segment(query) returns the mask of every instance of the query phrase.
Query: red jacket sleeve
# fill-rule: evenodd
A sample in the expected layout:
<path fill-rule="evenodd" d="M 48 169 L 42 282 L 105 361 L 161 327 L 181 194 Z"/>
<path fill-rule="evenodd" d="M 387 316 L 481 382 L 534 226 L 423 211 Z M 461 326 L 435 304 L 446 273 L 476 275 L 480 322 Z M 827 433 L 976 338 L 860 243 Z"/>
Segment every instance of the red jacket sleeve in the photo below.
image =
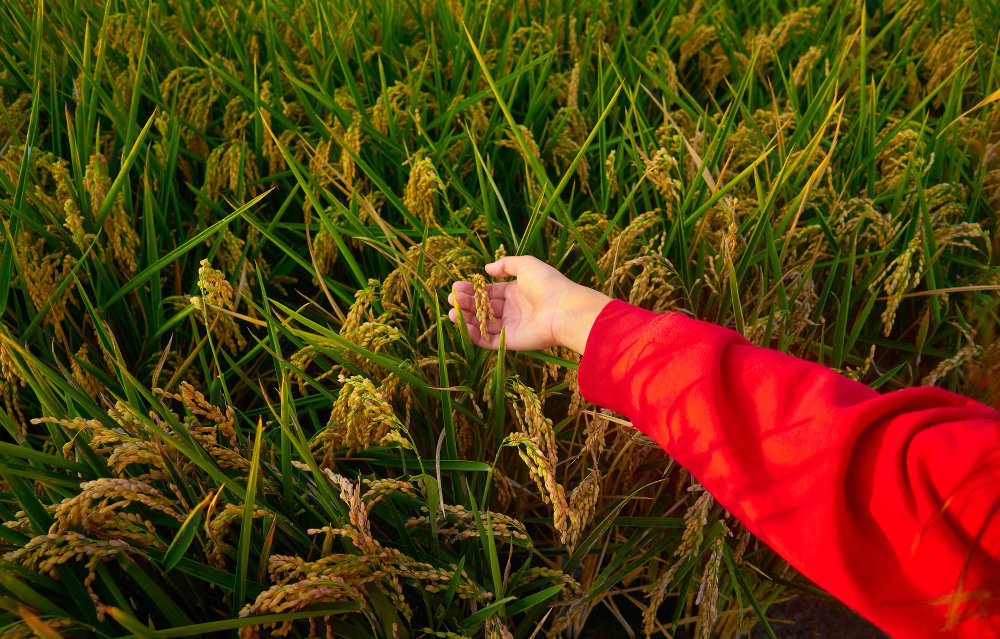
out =
<path fill-rule="evenodd" d="M 894 637 L 1000 637 L 1000 435 L 1000 414 L 980 403 L 934 388 L 916 388 L 881 394 L 817 364 L 749 344 L 739 333 L 673 313 L 658 315 L 615 300 L 603 310 L 591 331 L 579 369 L 579 383 L 584 399 L 625 415 L 693 474 L 722 505 L 795 568 Z"/>

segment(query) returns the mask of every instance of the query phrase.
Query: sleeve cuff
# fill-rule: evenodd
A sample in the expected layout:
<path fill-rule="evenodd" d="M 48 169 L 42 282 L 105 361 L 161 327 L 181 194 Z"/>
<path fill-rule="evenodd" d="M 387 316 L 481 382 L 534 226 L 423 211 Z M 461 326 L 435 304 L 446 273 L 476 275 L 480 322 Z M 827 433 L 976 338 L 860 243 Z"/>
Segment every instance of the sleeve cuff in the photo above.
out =
<path fill-rule="evenodd" d="M 646 341 L 648 332 L 662 315 L 642 309 L 619 300 L 611 300 L 600 313 L 589 334 L 584 352 L 578 368 L 578 382 L 582 396 L 588 401 L 631 418 L 634 404 L 631 383 L 631 369 L 637 353 Z"/>

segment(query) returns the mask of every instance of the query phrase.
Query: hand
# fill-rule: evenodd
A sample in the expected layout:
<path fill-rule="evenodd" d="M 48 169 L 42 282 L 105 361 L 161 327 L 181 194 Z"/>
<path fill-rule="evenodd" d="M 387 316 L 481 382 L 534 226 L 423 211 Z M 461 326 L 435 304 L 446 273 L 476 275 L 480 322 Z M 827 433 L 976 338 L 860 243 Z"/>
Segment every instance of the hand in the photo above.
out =
<path fill-rule="evenodd" d="M 482 335 L 476 313 L 473 283 L 465 281 L 455 282 L 448 300 L 455 308 L 450 309 L 449 318 L 457 323 L 457 309 L 462 311 L 473 343 L 485 348 L 495 349 L 499 348 L 499 335 L 501 328 L 505 328 L 505 347 L 512 350 L 538 350 L 554 346 L 564 346 L 582 355 L 593 323 L 610 298 L 594 290 L 574 283 L 548 264 L 529 256 L 511 256 L 485 266 L 486 273 L 497 278 L 516 277 L 516 281 L 487 284 L 486 289 L 496 320 L 487 325 L 487 335 Z"/>

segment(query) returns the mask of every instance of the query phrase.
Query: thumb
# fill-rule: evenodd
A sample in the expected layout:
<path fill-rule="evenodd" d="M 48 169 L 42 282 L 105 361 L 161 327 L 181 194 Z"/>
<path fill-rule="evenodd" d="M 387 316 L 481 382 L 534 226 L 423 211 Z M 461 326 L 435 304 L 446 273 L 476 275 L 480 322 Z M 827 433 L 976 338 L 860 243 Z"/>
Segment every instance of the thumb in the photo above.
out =
<path fill-rule="evenodd" d="M 528 256 L 507 256 L 485 266 L 486 272 L 493 277 L 499 278 L 514 277 L 518 275 L 519 270 L 525 266 L 527 261 L 534 259 Z"/>

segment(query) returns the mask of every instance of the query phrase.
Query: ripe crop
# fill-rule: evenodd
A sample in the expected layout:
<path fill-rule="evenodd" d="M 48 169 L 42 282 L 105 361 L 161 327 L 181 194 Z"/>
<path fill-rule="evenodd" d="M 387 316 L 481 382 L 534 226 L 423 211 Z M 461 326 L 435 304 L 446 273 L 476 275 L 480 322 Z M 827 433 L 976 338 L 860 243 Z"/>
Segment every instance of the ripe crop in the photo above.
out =
<path fill-rule="evenodd" d="M 1000 387 L 996 215 L 1000 207 L 1000 12 L 985 0 L 848 2 L 456 2 L 272 0 L 7 0 L 0 4 L 0 246 L 0 636 L 212 636 L 487 637 L 576 636 L 603 616 L 646 636 L 744 637 L 773 603 L 810 585 L 760 544 L 654 442 L 580 396 L 575 352 L 486 352 L 446 318 L 452 281 L 474 281 L 480 330 L 494 320 L 482 267 L 502 254 L 535 254 L 579 282 L 657 312 L 677 311 L 728 326 L 754 342 L 823 363 L 882 390 L 934 383 L 996 405 Z"/>

